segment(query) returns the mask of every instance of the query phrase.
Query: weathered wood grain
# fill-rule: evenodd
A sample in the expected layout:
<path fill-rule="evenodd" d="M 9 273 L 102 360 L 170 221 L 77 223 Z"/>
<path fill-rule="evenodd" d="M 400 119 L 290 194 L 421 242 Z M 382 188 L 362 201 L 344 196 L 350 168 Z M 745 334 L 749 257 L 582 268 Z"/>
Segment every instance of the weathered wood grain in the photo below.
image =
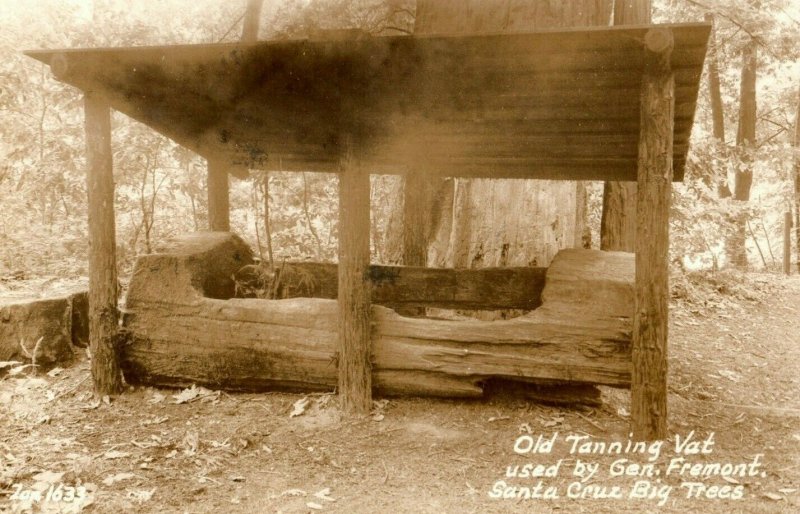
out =
<path fill-rule="evenodd" d="M 584 250 L 565 250 L 559 253 L 548 271 L 542 306 L 529 314 L 508 321 L 447 321 L 404 318 L 386 307 L 371 306 L 371 342 L 373 387 L 382 393 L 445 396 L 479 396 L 486 381 L 496 378 L 550 383 L 554 381 L 627 387 L 630 382 L 630 325 L 633 301 L 633 254 Z M 282 300 L 233 299 L 220 300 L 204 297 L 192 283 L 204 283 L 208 279 L 194 280 L 193 275 L 204 268 L 196 253 L 176 252 L 139 258 L 131 285 L 124 327 L 129 339 L 122 352 L 126 379 L 131 382 L 179 386 L 196 383 L 218 388 L 249 390 L 280 388 L 330 389 L 337 384 L 337 330 L 339 315 L 335 300 L 301 298 Z M 215 245 L 229 244 L 228 253 L 238 246 L 218 233 Z M 225 252 L 205 251 L 203 255 L 220 255 Z M 233 260 L 222 268 L 234 269 Z M 215 272 L 224 276 L 226 269 Z"/>
<path fill-rule="evenodd" d="M 641 134 L 639 146 L 637 211 L 635 305 L 633 327 L 633 370 L 631 400 L 631 426 L 634 436 L 641 440 L 665 439 L 667 433 L 667 376 L 669 269 L 669 216 L 673 167 L 672 157 L 674 101 L 674 78 L 670 65 L 670 53 L 673 48 L 673 37 L 670 31 L 652 29 L 645 37 L 647 64 L 641 90 Z"/>
<path fill-rule="evenodd" d="M 371 304 L 371 286 L 369 280 L 370 249 L 370 177 L 368 170 L 362 167 L 359 152 L 361 146 L 351 140 L 345 146 L 341 159 L 341 168 L 339 176 L 338 275 L 338 341 L 336 358 L 338 370 L 338 389 L 341 407 L 346 412 L 366 415 L 372 408 Z"/>
<path fill-rule="evenodd" d="M 89 345 L 92 356 L 91 368 L 95 391 L 101 395 L 121 393 L 123 385 L 115 342 L 118 328 L 116 246 L 114 204 L 114 190 L 112 162 L 110 109 L 104 98 L 88 93 L 84 98 L 85 126 L 87 153 L 88 229 L 89 237 Z"/>
<path fill-rule="evenodd" d="M 404 308 L 435 308 L 469 310 L 496 310 L 511 309 L 532 310 L 539 306 L 547 268 L 539 267 L 522 267 L 467 269 L 427 268 L 403 266 L 369 265 L 369 276 L 372 288 L 372 303 L 397 310 Z M 338 294 L 337 263 L 287 262 L 278 266 L 280 276 L 276 299 L 303 297 L 336 299 Z M 259 289 L 267 286 L 254 264 L 237 271 L 236 280 L 252 289 Z"/>

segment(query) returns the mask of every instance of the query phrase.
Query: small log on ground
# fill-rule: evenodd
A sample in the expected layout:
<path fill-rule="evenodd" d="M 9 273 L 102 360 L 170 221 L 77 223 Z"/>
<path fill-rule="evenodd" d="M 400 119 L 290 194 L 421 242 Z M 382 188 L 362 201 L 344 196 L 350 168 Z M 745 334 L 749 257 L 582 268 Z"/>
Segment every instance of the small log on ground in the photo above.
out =
<path fill-rule="evenodd" d="M 483 395 L 483 385 L 494 378 L 544 383 L 601 384 L 628 388 L 631 369 L 630 338 L 633 297 L 633 254 L 587 250 L 564 250 L 557 255 L 548 271 L 542 306 L 529 314 L 507 321 L 446 321 L 406 318 L 382 306 L 372 306 L 373 387 L 382 394 L 476 397 Z M 246 245 L 233 235 L 196 234 L 188 238 L 194 249 L 188 252 L 179 240 L 169 253 L 139 258 L 129 290 L 124 326 L 129 341 L 123 346 L 122 364 L 128 382 L 173 386 L 196 384 L 235 390 L 258 390 L 282 388 L 329 390 L 337 384 L 337 306 L 334 300 L 301 298 L 282 300 L 234 299 L 225 301 L 205 297 L 197 284 L 206 283 L 212 275 L 224 278 L 237 269 L 235 260 L 218 258 L 227 253 L 245 254 Z M 200 256 L 215 256 L 228 267 L 211 272 Z"/>
<path fill-rule="evenodd" d="M 431 307 L 445 309 L 476 310 L 495 310 L 512 309 L 531 310 L 539 307 L 547 268 L 535 267 L 484 268 L 480 269 L 442 269 L 418 267 L 371 265 L 369 271 L 372 288 L 372 303 L 395 309 Z M 302 297 L 336 299 L 338 293 L 337 264 L 309 262 L 287 262 L 276 266 L 275 273 L 270 273 L 263 267 L 256 265 L 248 265 L 237 271 L 235 278 L 239 288 L 248 292 L 235 295 L 239 297 L 265 298 L 262 292 L 275 290 L 276 294 L 273 299 L 282 299 Z"/>
<path fill-rule="evenodd" d="M 86 346 L 88 339 L 88 312 L 87 291 L 68 291 L 46 298 L 31 297 L 0 300 L 0 361 L 16 360 L 35 363 L 44 369 L 68 363 L 73 357 L 75 352 L 74 346 Z"/>

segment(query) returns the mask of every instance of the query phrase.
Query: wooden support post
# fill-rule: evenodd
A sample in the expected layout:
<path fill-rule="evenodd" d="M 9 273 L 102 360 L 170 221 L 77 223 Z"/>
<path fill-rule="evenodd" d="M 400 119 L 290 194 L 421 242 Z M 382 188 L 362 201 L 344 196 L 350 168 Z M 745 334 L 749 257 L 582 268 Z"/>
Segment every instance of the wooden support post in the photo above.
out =
<path fill-rule="evenodd" d="M 208 163 L 207 189 L 208 201 L 208 225 L 210 230 L 215 231 L 230 231 L 229 182 L 227 169 L 223 163 L 209 158 Z"/>
<path fill-rule="evenodd" d="M 339 338 L 338 353 L 338 387 L 342 411 L 358 414 L 366 414 L 371 410 L 372 388 L 371 363 L 371 329 L 370 312 L 371 296 L 369 272 L 370 256 L 370 174 L 362 168 L 352 141 L 347 137 L 340 163 L 339 184 L 339 208 L 338 325 Z"/>
<path fill-rule="evenodd" d="M 114 193 L 111 139 L 110 109 L 107 103 L 93 94 L 87 93 L 85 97 L 85 129 L 87 145 L 87 181 L 88 203 L 89 260 L 89 336 L 92 359 L 91 368 L 95 391 L 101 395 L 121 393 L 123 384 L 116 344 L 118 329 L 115 217 L 114 212 Z"/>
<path fill-rule="evenodd" d="M 635 307 L 633 324 L 631 414 L 632 433 L 637 440 L 665 439 L 667 431 L 667 377 L 669 216 L 672 176 L 674 105 L 674 75 L 670 68 L 670 58 L 673 46 L 672 32 L 667 29 L 651 29 L 645 36 L 645 69 L 641 88 L 640 109 L 640 132 L 638 162 L 637 229 L 635 241 L 636 252 Z"/>
<path fill-rule="evenodd" d="M 791 239 L 792 217 L 792 213 L 788 211 L 784 213 L 783 242 L 783 270 L 786 275 L 791 275 L 791 270 L 790 266 L 791 262 Z"/>

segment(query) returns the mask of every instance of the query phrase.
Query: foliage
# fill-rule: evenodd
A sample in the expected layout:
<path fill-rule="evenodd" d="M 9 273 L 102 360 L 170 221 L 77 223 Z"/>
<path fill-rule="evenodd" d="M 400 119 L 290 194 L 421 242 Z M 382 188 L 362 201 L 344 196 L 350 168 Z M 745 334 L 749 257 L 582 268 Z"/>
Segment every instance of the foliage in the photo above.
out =
<path fill-rule="evenodd" d="M 166 0 L 133 4 L 119 0 L 21 0 L 0 9 L 0 117 L 0 206 L 7 215 L 0 220 L 0 276 L 79 275 L 86 274 L 86 198 L 82 101 L 79 92 L 51 78 L 47 68 L 19 52 L 25 48 L 91 47 L 234 41 L 239 37 L 245 1 L 221 2 L 214 0 Z M 707 12 L 715 13 L 717 45 L 726 124 L 731 135 L 737 120 L 740 50 L 750 37 L 759 41 L 758 148 L 754 150 L 755 182 L 749 205 L 718 199 L 714 186 L 741 166 L 742 154 L 733 148 L 730 134 L 723 145 L 713 141 L 706 87 L 702 86 L 685 184 L 675 187 L 672 230 L 673 261 L 686 266 L 723 266 L 722 243 L 733 228 L 731 220 L 744 213 L 750 221 L 748 234 L 751 262 L 771 266 L 779 253 L 782 213 L 792 205 L 790 134 L 793 128 L 800 59 L 800 6 L 787 0 L 762 0 L 760 10 L 734 0 L 665 0 L 655 3 L 655 21 L 698 21 Z M 207 224 L 206 165 L 202 159 L 123 115 L 113 115 L 118 251 L 122 277 L 126 275 L 137 254 L 157 250 L 161 242 L 178 233 L 204 228 Z M 231 180 L 231 226 L 266 258 L 271 240 L 275 263 L 285 259 L 336 260 L 338 185 L 333 174 L 253 173 L 250 181 Z M 413 30 L 414 0 L 287 0 L 264 3 L 261 37 L 304 37 L 326 29 L 359 28 L 372 34 L 401 34 Z M 398 249 L 387 247 L 387 233 L 401 221 L 391 218 L 400 193 L 398 177 L 372 176 L 372 252 L 375 263 L 395 260 Z M 590 189 L 590 219 L 596 236 L 601 192 L 595 184 Z M 268 190 L 270 238 L 264 223 L 264 190 Z"/>
<path fill-rule="evenodd" d="M 675 272 L 670 276 L 671 301 L 683 310 L 708 315 L 710 310 L 716 310 L 723 309 L 732 303 L 737 304 L 743 303 L 762 304 L 778 294 L 781 289 L 786 289 L 774 275 L 760 274 L 744 274 L 731 270 L 712 271 L 708 269 L 684 272 Z"/>
<path fill-rule="evenodd" d="M 308 36 L 320 30 L 351 28 L 357 28 L 374 35 L 384 35 L 396 33 L 410 33 L 413 28 L 415 0 L 319 0 L 311 2 L 300 0 L 287 0 L 278 8 L 272 20 L 275 32 L 283 36 Z"/>
<path fill-rule="evenodd" d="M 745 219 L 749 264 L 770 269 L 779 267 L 774 257 L 781 254 L 783 212 L 793 209 L 792 184 L 793 153 L 790 145 L 796 106 L 797 78 L 800 74 L 800 5 L 784 0 L 762 1 L 756 8 L 749 2 L 726 0 L 669 0 L 655 3 L 655 21 L 701 21 L 707 12 L 713 15 L 726 133 L 725 141 L 719 142 L 713 138 L 707 75 L 703 77 L 693 130 L 685 183 L 676 185 L 673 198 L 671 242 L 672 262 L 682 265 L 716 268 L 725 266 L 724 245 L 734 234 L 737 219 Z M 734 146 L 739 110 L 739 89 L 742 49 L 751 38 L 758 42 L 758 56 L 756 148 L 747 150 Z M 747 159 L 752 161 L 754 181 L 748 204 L 719 197 L 716 186 L 721 183 L 732 183 L 736 170 L 743 170 Z"/>

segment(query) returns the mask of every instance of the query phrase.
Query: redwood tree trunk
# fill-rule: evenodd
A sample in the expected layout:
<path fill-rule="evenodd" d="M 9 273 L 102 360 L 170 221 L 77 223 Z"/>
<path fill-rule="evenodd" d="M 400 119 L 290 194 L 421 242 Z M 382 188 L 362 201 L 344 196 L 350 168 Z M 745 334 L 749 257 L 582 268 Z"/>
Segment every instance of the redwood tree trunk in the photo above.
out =
<path fill-rule="evenodd" d="M 606 250 L 633 252 L 636 230 L 636 207 L 637 187 L 635 182 L 605 182 L 604 185 L 600 235 L 601 249 Z M 614 8 L 614 25 L 647 24 L 651 23 L 651 0 L 616 0 Z"/>
<path fill-rule="evenodd" d="M 425 194 L 405 195 L 407 212 L 415 211 L 430 221 L 429 231 L 408 222 L 406 231 L 415 232 L 419 242 L 429 232 L 431 240 L 413 246 L 427 251 L 427 265 L 444 267 L 463 266 L 475 267 L 509 265 L 546 266 L 559 249 L 581 245 L 585 209 L 575 203 L 585 197 L 574 183 L 551 181 L 459 180 L 439 181 L 427 191 L 436 191 L 423 207 Z M 607 25 L 610 21 L 612 0 L 576 0 L 560 2 L 489 0 L 420 0 L 417 5 L 415 32 L 456 34 L 512 32 L 559 27 Z M 417 252 L 415 262 L 421 262 L 421 252 Z M 409 252 L 406 262 L 414 257 Z"/>
<path fill-rule="evenodd" d="M 402 264 L 409 266 L 418 266 L 425 267 L 428 263 L 428 249 L 433 233 L 434 203 L 437 191 L 447 184 L 443 179 L 426 175 L 424 169 L 415 168 L 404 178 L 403 187 L 403 200 Z M 417 4 L 414 30 L 415 34 L 423 34 L 449 31 L 452 20 L 445 21 L 430 15 L 442 4 L 442 0 L 419 0 Z M 409 315 L 425 314 L 420 309 L 413 310 L 402 310 L 400 314 Z"/>
<path fill-rule="evenodd" d="M 717 58 L 717 51 L 713 27 L 712 29 L 709 42 L 709 49 L 707 58 L 709 79 L 708 83 L 714 136 L 719 150 L 724 151 L 726 147 L 725 139 L 724 110 L 722 100 Z M 732 195 L 727 183 L 727 176 L 724 176 L 717 185 L 718 194 L 720 198 L 727 198 Z M 713 23 L 713 15 L 709 12 L 705 17 L 705 21 Z M 710 186 L 711 184 L 708 176 L 704 176 L 705 183 Z"/>
<path fill-rule="evenodd" d="M 753 158 L 752 153 L 755 149 L 756 135 L 756 86 L 757 44 L 756 40 L 750 40 L 743 50 L 740 95 L 739 121 L 736 141 L 738 154 L 742 165 L 735 174 L 733 198 L 740 202 L 748 202 L 753 179 L 752 164 Z M 734 233 L 728 241 L 728 257 L 732 265 L 738 268 L 745 268 L 748 263 L 746 251 L 746 228 L 747 218 L 744 213 L 736 217 Z"/>
<path fill-rule="evenodd" d="M 255 42 L 258 38 L 261 10 L 262 10 L 263 0 L 248 0 L 243 22 L 243 26 L 241 38 L 241 42 Z"/>
<path fill-rule="evenodd" d="M 207 174 L 208 214 L 209 229 L 213 231 L 230 231 L 229 183 L 229 179 L 227 169 L 220 161 L 208 159 L 207 164 Z"/>
<path fill-rule="evenodd" d="M 443 179 L 435 177 L 425 176 L 424 170 L 416 169 L 404 178 L 403 191 L 403 243 L 402 264 L 406 266 L 426 267 L 427 263 L 428 246 L 430 242 L 432 233 L 434 202 L 436 190 L 444 184 Z M 400 308 L 397 313 L 407 316 L 425 316 L 425 308 Z"/>

